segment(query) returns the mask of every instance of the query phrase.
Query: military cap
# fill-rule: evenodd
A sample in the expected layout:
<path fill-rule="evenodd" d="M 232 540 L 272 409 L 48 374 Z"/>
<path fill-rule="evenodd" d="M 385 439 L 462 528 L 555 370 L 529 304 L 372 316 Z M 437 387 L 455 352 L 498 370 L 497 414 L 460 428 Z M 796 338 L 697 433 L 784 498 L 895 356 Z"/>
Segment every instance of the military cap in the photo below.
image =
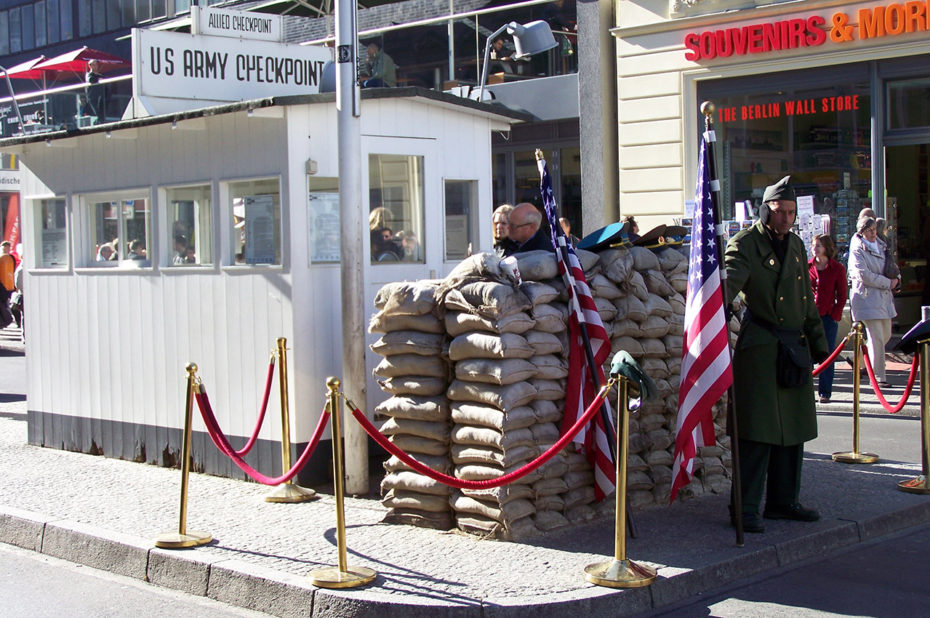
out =
<path fill-rule="evenodd" d="M 766 187 L 762 201 L 765 203 L 775 200 L 780 200 L 797 201 L 796 193 L 793 187 L 790 183 L 790 176 L 786 176 L 774 184 Z"/>

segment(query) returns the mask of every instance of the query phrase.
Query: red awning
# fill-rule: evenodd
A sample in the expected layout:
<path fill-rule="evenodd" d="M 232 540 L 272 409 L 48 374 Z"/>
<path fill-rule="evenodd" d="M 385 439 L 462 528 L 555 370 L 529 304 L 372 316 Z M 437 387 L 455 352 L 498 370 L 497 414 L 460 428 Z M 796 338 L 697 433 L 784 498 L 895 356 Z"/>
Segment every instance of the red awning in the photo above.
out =
<path fill-rule="evenodd" d="M 36 65 L 35 69 L 59 71 L 69 71 L 80 73 L 86 72 L 88 63 L 92 60 L 99 60 L 101 71 L 107 71 L 130 67 L 131 63 L 119 57 L 95 49 L 84 47 L 49 59 Z"/>
<path fill-rule="evenodd" d="M 9 77 L 13 79 L 41 79 L 47 75 L 46 71 L 34 67 L 47 59 L 44 55 L 37 58 L 26 61 L 7 69 L 5 75 Z M 5 74 L 1 71 L 0 76 Z"/>

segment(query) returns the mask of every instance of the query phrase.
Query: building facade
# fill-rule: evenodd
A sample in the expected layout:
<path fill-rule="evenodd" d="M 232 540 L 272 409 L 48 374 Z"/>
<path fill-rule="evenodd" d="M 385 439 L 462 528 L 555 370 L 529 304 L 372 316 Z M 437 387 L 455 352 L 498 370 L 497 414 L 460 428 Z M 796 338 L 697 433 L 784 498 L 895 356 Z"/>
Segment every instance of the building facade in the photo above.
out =
<path fill-rule="evenodd" d="M 820 215 L 843 253 L 848 244 L 860 209 L 870 207 L 887 219 L 903 270 L 903 290 L 898 299 L 898 325 L 904 329 L 919 319 L 919 305 L 929 303 L 925 287 L 930 228 L 928 181 L 930 169 L 930 68 L 930 4 L 925 2 L 749 1 L 742 0 L 698 1 L 632 0 L 618 3 L 618 26 L 613 29 L 618 51 L 619 185 L 622 208 L 650 222 L 685 216 L 685 201 L 693 198 L 699 137 L 705 126 L 699 105 L 708 99 L 717 106 L 713 118 L 718 140 L 718 170 L 722 181 L 725 218 L 737 218 L 740 203 L 758 207 L 764 186 L 790 173 L 800 195 L 812 197 L 813 214 Z"/>

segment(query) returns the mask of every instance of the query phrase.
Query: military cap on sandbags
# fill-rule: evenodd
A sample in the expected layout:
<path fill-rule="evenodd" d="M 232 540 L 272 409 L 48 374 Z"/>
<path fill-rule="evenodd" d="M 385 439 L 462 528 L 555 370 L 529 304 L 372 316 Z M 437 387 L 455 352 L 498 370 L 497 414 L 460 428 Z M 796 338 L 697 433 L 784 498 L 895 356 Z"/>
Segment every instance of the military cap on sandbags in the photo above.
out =
<path fill-rule="evenodd" d="M 762 201 L 766 203 L 773 200 L 782 200 L 797 201 L 797 197 L 794 189 L 790 182 L 790 176 L 786 176 L 774 184 L 766 187 Z"/>

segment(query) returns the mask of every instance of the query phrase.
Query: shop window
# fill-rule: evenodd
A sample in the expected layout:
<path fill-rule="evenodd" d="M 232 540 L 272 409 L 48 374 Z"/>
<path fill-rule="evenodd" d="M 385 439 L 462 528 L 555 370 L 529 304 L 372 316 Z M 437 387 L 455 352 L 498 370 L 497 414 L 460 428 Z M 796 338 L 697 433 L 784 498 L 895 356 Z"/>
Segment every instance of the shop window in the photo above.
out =
<path fill-rule="evenodd" d="M 23 50 L 21 9 L 17 7 L 9 9 L 9 17 L 10 53 L 16 53 Z"/>
<path fill-rule="evenodd" d="M 887 111 L 888 118 L 887 122 L 889 130 L 906 129 L 930 128 L 930 106 L 926 105 L 930 97 L 930 78 L 920 78 L 918 79 L 897 80 L 888 82 L 887 87 L 888 98 Z"/>
<path fill-rule="evenodd" d="M 73 39 L 74 35 L 73 18 L 73 11 L 72 0 L 60 0 L 61 36 L 61 40 L 64 41 Z"/>
<path fill-rule="evenodd" d="M 61 38 L 60 7 L 59 0 L 48 0 L 46 4 L 46 10 L 47 14 L 46 18 L 48 27 L 48 43 L 53 44 L 59 42 Z"/>
<path fill-rule="evenodd" d="M 94 201 L 90 203 L 91 233 L 90 254 L 87 256 L 91 264 L 97 266 L 146 267 L 151 266 L 151 215 L 148 198 L 127 198 L 102 201 Z"/>
<path fill-rule="evenodd" d="M 229 195 L 232 207 L 233 239 L 233 263 L 241 265 L 277 265 L 281 263 L 280 187 L 277 178 L 229 183 Z"/>
<path fill-rule="evenodd" d="M 35 244 L 36 248 L 35 257 L 35 264 L 41 268 L 62 268 L 68 266 L 67 214 L 64 199 L 44 199 L 35 201 L 35 225 L 36 233 Z"/>
<path fill-rule="evenodd" d="M 384 263 L 401 261 L 424 262 L 423 244 L 425 240 L 423 232 L 424 208 L 423 156 L 370 154 L 369 159 L 369 201 L 370 209 L 369 220 L 371 239 L 371 263 Z"/>
<path fill-rule="evenodd" d="M 308 214 L 310 246 L 310 263 L 340 262 L 340 238 L 339 197 L 338 178 L 308 176 L 309 208 Z"/>
<path fill-rule="evenodd" d="M 845 257 L 860 209 L 871 206 L 871 134 L 869 81 L 860 77 L 864 70 L 846 69 L 848 77 L 815 71 L 796 72 L 763 82 L 756 79 L 723 80 L 712 85 L 698 87 L 698 100 L 713 100 L 716 105 L 714 124 L 717 134 L 718 175 L 723 182 L 722 203 L 725 219 L 734 221 L 732 229 L 739 229 L 739 213 L 748 201 L 753 213 L 758 212 L 764 187 L 790 174 L 798 195 L 808 199 L 799 200 L 796 231 L 808 247 L 814 235 L 827 232 L 835 238 L 839 259 Z"/>
<path fill-rule="evenodd" d="M 43 47 L 48 44 L 48 29 L 46 17 L 46 4 L 44 0 L 41 0 L 35 3 L 35 43 L 36 47 Z"/>
<path fill-rule="evenodd" d="M 35 31 L 36 27 L 35 18 L 35 6 L 30 4 L 21 6 L 22 32 L 22 50 L 28 50 L 36 47 L 36 42 Z"/>
<path fill-rule="evenodd" d="M 165 191 L 165 200 L 170 233 L 169 246 L 166 250 L 167 264 L 173 266 L 208 265 L 213 263 L 212 250 L 212 232 L 211 189 L 209 185 L 197 185 L 199 186 L 170 188 Z"/>
<path fill-rule="evenodd" d="M 136 23 L 147 21 L 151 19 L 151 12 L 149 0 L 135 0 L 135 15 Z"/>
<path fill-rule="evenodd" d="M 478 247 L 478 183 L 474 180 L 445 180 L 445 261 L 459 261 L 471 254 L 473 247 Z M 404 246 L 405 254 L 408 248 Z"/>

